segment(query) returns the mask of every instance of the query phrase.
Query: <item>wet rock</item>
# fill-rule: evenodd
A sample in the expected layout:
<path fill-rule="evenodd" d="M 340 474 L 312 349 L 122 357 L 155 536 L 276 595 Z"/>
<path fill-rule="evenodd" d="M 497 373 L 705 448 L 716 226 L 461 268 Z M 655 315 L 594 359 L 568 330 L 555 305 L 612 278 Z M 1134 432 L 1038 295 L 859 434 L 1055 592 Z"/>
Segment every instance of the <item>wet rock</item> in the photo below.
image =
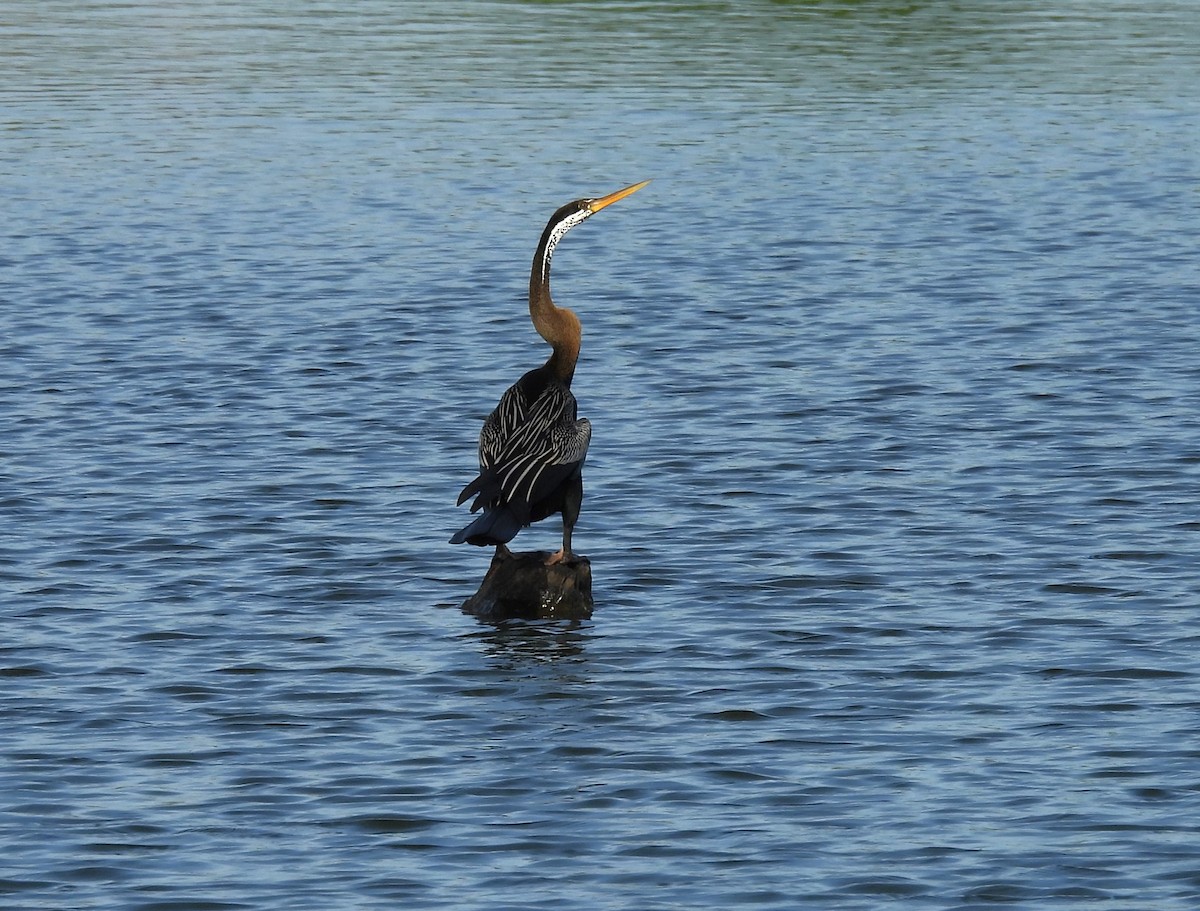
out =
<path fill-rule="evenodd" d="M 577 554 L 567 561 L 547 566 L 545 561 L 551 554 L 545 551 L 514 553 L 501 548 L 496 553 L 478 591 L 463 603 L 462 610 L 488 622 L 498 622 L 515 619 L 539 620 L 548 619 L 584 620 L 591 617 L 593 607 L 590 560 Z"/>

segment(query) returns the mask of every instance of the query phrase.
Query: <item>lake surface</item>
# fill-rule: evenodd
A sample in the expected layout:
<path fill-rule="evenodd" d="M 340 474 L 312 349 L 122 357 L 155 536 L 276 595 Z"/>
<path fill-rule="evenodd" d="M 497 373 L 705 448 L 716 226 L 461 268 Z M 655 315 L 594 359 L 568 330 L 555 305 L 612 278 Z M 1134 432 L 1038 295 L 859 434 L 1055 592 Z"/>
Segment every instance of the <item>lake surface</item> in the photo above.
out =
<path fill-rule="evenodd" d="M 1 4 L 0 291 L 0 905 L 7 909 L 170 911 L 381 909 L 1051 909 L 1195 911 L 1200 897 L 1200 13 L 1193 2 L 427 3 L 51 1 Z M 555 255 L 555 297 L 581 314 L 586 338 L 574 390 L 594 429 L 576 548 L 592 559 L 597 607 L 590 623 L 487 626 L 460 612 L 490 554 L 445 543 L 468 515 L 453 502 L 473 473 L 478 426 L 508 383 L 547 356 L 524 306 L 529 259 L 546 218 L 562 203 L 650 178 L 651 186 L 572 232 Z M 558 546 L 553 520 L 516 539 L 527 550 Z"/>

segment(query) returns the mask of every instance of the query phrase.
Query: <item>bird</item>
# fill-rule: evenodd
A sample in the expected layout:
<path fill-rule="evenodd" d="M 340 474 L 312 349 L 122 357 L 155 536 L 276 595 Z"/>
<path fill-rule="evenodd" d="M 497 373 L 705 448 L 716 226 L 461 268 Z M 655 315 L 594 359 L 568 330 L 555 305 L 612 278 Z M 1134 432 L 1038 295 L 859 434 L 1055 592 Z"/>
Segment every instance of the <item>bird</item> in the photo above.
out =
<path fill-rule="evenodd" d="M 559 208 L 547 222 L 533 257 L 529 290 L 529 311 L 534 328 L 553 350 L 546 363 L 529 371 L 506 390 L 484 423 L 478 440 L 479 474 L 459 494 L 457 506 L 474 496 L 471 512 L 484 512 L 450 539 L 451 544 L 496 545 L 498 553 L 507 552 L 507 544 L 522 528 L 555 514 L 562 514 L 562 548 L 544 560 L 548 566 L 573 560 L 572 535 L 581 507 L 583 495 L 582 471 L 592 434 L 591 422 L 579 416 L 571 385 L 581 345 L 581 321 L 572 310 L 556 306 L 550 293 L 550 270 L 552 253 L 567 232 L 594 214 L 648 185 L 648 179 L 598 198 L 578 199 Z"/>

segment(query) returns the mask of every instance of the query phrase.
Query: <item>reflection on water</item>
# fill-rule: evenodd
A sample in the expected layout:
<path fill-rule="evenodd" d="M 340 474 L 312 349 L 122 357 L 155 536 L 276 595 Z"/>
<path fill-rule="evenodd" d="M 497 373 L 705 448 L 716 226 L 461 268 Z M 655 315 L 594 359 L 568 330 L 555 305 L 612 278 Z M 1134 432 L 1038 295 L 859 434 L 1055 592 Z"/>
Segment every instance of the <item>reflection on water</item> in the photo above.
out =
<path fill-rule="evenodd" d="M 0 817 L 5 908 L 487 908 L 876 907 L 1196 908 L 1200 893 L 1196 790 L 1197 461 L 1196 97 L 1200 19 L 1185 2 L 632 4 L 628 3 L 53 3 L 6 10 L 1 191 L 12 215 L 0 225 L 0 510 L 0 580 L 6 603 Z M 447 546 L 482 418 L 511 380 L 546 356 L 523 302 L 529 258 L 546 217 L 563 201 L 650 177 L 648 189 L 571 234 L 556 254 L 555 297 L 581 314 L 586 334 L 574 391 L 595 428 L 576 543 L 592 559 L 597 610 L 591 623 L 480 625 L 457 609 L 484 573 L 489 554 Z M 554 524 L 522 533 L 523 548 L 552 544 Z"/>
<path fill-rule="evenodd" d="M 489 657 L 494 668 L 506 673 L 518 672 L 530 662 L 573 663 L 583 656 L 591 630 L 590 625 L 577 621 L 547 622 L 529 621 L 510 621 L 498 626 L 486 626 L 469 634 L 467 638 L 483 646 L 482 653 Z"/>

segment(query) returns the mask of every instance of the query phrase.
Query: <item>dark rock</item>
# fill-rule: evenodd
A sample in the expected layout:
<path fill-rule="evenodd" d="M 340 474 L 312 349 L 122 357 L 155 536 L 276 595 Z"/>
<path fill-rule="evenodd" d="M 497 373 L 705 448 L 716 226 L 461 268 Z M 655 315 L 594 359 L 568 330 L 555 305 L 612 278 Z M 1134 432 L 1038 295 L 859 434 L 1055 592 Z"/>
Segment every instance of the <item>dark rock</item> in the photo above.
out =
<path fill-rule="evenodd" d="M 513 553 L 504 548 L 498 548 L 479 590 L 462 604 L 462 609 L 486 622 L 498 622 L 515 619 L 537 620 L 556 619 L 582 620 L 590 619 L 593 607 L 590 561 L 586 557 L 575 555 L 570 560 L 547 566 L 545 561 L 551 554 L 547 552 Z"/>

